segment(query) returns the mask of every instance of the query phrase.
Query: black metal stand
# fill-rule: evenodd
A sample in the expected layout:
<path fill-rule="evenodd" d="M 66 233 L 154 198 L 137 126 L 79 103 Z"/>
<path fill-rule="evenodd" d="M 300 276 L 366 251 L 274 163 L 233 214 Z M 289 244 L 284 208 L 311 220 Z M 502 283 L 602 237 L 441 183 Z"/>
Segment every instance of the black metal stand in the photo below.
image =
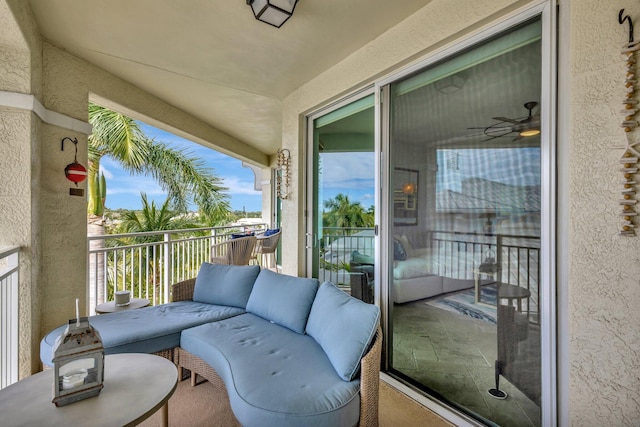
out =
<path fill-rule="evenodd" d="M 496 399 L 503 400 L 507 398 L 508 394 L 505 392 L 499 389 L 499 378 L 501 370 L 500 362 L 497 359 L 495 362 L 495 383 L 496 387 L 487 390 L 489 394 Z"/>

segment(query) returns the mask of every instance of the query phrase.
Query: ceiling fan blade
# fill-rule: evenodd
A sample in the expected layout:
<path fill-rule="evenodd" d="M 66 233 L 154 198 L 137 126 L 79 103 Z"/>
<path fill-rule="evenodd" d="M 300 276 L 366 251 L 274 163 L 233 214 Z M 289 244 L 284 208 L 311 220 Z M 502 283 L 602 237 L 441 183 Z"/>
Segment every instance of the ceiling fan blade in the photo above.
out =
<path fill-rule="evenodd" d="M 517 121 L 509 118 L 503 117 L 493 117 L 494 120 L 498 120 L 499 121 L 512 123 L 516 124 L 520 122 Z"/>
<path fill-rule="evenodd" d="M 501 135 L 503 136 L 492 136 L 488 138 L 481 141 L 482 142 L 487 142 L 495 139 L 500 138 L 505 135 Z"/>

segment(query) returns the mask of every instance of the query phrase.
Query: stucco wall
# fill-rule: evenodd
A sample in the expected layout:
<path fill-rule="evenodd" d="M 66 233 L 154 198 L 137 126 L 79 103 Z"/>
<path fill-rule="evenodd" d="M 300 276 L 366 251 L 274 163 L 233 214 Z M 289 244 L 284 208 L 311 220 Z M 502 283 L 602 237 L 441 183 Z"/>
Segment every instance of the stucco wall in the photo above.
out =
<path fill-rule="evenodd" d="M 33 226 L 38 223 L 39 168 L 34 164 L 39 150 L 37 141 L 40 134 L 40 120 L 31 112 L 13 108 L 0 108 L 0 169 L 4 172 L 0 181 L 0 247 L 16 245 L 21 247 L 19 278 L 19 377 L 23 378 L 38 368 L 37 350 L 32 346 L 39 340 L 39 298 L 37 290 L 39 271 L 39 235 Z M 24 93 L 40 93 L 40 54 L 33 54 L 32 48 L 39 49 L 40 43 L 28 10 L 14 17 L 9 2 L 0 1 L 0 87 L 1 91 Z"/>
<path fill-rule="evenodd" d="M 570 32 L 569 107 L 570 113 L 569 140 L 558 143 L 569 144 L 569 163 L 563 166 L 568 168 L 569 188 L 569 251 L 568 255 L 569 281 L 560 286 L 568 286 L 569 306 L 569 399 L 571 424 L 577 426 L 614 425 L 638 425 L 640 421 L 640 295 L 640 237 L 622 237 L 618 235 L 622 175 L 618 170 L 622 149 L 613 147 L 625 146 L 625 135 L 620 126 L 625 74 L 626 70 L 620 51 L 622 45 L 627 41 L 628 27 L 617 23 L 618 11 L 623 8 L 636 22 L 640 17 L 640 5 L 635 2 L 583 0 L 570 3 Z M 636 131 L 631 137 L 636 141 L 640 140 L 640 132 Z"/>

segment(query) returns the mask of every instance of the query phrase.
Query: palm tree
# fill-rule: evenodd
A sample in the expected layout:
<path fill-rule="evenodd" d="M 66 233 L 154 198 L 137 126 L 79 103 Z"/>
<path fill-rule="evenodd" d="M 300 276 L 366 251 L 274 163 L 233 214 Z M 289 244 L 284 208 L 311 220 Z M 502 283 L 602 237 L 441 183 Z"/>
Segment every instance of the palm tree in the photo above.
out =
<path fill-rule="evenodd" d="M 124 213 L 121 218 L 122 221 L 118 227 L 117 233 L 138 233 L 156 231 L 176 230 L 194 228 L 200 227 L 200 224 L 180 215 L 175 211 L 170 209 L 169 201 L 168 197 L 163 204 L 158 208 L 153 200 L 149 203 L 146 193 L 141 193 L 142 209 L 139 211 L 129 210 Z M 125 244 L 154 242 L 163 240 L 159 234 L 155 236 L 142 236 L 127 240 Z"/>
<path fill-rule="evenodd" d="M 325 227 L 349 228 L 362 227 L 373 227 L 373 219 L 362 206 L 359 202 L 351 202 L 348 195 L 340 193 L 335 198 L 324 201 L 324 207 L 330 211 L 323 213 L 323 221 Z"/>
<path fill-rule="evenodd" d="M 146 244 L 144 248 L 140 247 L 124 252 L 123 256 L 127 258 L 126 262 L 122 263 L 122 270 L 117 266 L 113 265 L 109 268 L 111 281 L 118 276 L 118 282 L 125 283 L 125 277 L 135 278 L 128 284 L 135 293 L 155 284 L 157 291 L 162 282 L 161 277 L 161 259 L 156 252 L 158 249 L 163 250 L 162 245 L 154 245 L 153 242 L 162 242 L 163 236 L 159 234 L 154 235 L 119 238 L 111 242 L 115 246 L 128 246 L 133 247 L 140 244 Z M 141 193 L 142 208 L 140 211 L 128 210 L 122 214 L 120 223 L 116 229 L 116 233 L 139 233 L 168 230 L 182 230 L 201 227 L 201 224 L 171 209 L 169 199 L 166 199 L 159 208 L 154 201 L 149 202 L 146 195 Z M 139 271 L 148 271 L 146 278 L 134 274 Z M 109 259 L 109 263 L 113 263 L 113 259 Z M 109 285 L 109 293 L 113 289 Z"/>
<path fill-rule="evenodd" d="M 228 196 L 222 192 L 228 189 L 222 186 L 222 180 L 215 175 L 213 170 L 206 167 L 201 159 L 190 155 L 187 151 L 168 147 L 166 144 L 150 139 L 145 135 L 136 121 L 126 116 L 90 102 L 89 109 L 89 120 L 93 127 L 93 133 L 89 138 L 89 194 L 91 198 L 89 205 L 89 215 L 101 215 L 103 191 L 95 191 L 95 186 L 102 185 L 98 175 L 101 158 L 107 155 L 111 157 L 132 174 L 140 174 L 153 177 L 168 194 L 171 208 L 181 212 L 186 212 L 190 202 L 195 203 L 208 225 L 218 225 L 226 221 L 230 210 Z"/>
<path fill-rule="evenodd" d="M 88 236 L 104 235 L 104 224 L 103 217 L 106 192 L 106 181 L 103 176 L 99 176 L 100 160 L 105 156 L 109 156 L 121 164 L 123 168 L 133 174 L 152 176 L 167 193 L 171 207 L 185 213 L 190 202 L 195 203 L 207 225 L 219 225 L 225 222 L 229 215 L 230 207 L 221 179 L 215 176 L 212 169 L 206 168 L 201 160 L 189 155 L 186 151 L 171 148 L 146 136 L 136 121 L 126 116 L 96 104 L 89 103 L 89 120 L 93 127 L 93 132 L 88 141 L 89 168 L 88 173 Z M 98 301 L 104 301 L 104 256 L 98 256 L 90 258 L 90 275 L 91 283 L 97 283 L 98 293 Z M 104 248 L 103 240 L 91 240 L 90 250 L 99 250 Z M 97 300 L 91 295 L 92 302 Z"/>

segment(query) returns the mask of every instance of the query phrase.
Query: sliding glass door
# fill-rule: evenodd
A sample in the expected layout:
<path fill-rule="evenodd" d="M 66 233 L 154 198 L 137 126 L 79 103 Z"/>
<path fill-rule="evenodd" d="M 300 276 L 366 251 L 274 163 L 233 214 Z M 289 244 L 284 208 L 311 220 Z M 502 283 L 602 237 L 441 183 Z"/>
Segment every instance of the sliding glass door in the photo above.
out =
<path fill-rule="evenodd" d="M 506 426 L 541 426 L 541 282 L 541 108 L 542 86 L 541 61 L 541 21 L 537 18 L 383 87 L 387 97 L 389 170 L 388 175 L 388 242 L 382 243 L 388 250 L 388 292 L 387 365 L 390 373 L 459 410 L 485 422 Z"/>
<path fill-rule="evenodd" d="M 308 247 L 308 270 L 311 277 L 332 282 L 351 295 L 370 303 L 374 301 L 374 187 L 374 94 L 370 91 L 345 101 L 310 118 L 309 136 L 311 157 L 308 172 L 309 188 Z"/>

